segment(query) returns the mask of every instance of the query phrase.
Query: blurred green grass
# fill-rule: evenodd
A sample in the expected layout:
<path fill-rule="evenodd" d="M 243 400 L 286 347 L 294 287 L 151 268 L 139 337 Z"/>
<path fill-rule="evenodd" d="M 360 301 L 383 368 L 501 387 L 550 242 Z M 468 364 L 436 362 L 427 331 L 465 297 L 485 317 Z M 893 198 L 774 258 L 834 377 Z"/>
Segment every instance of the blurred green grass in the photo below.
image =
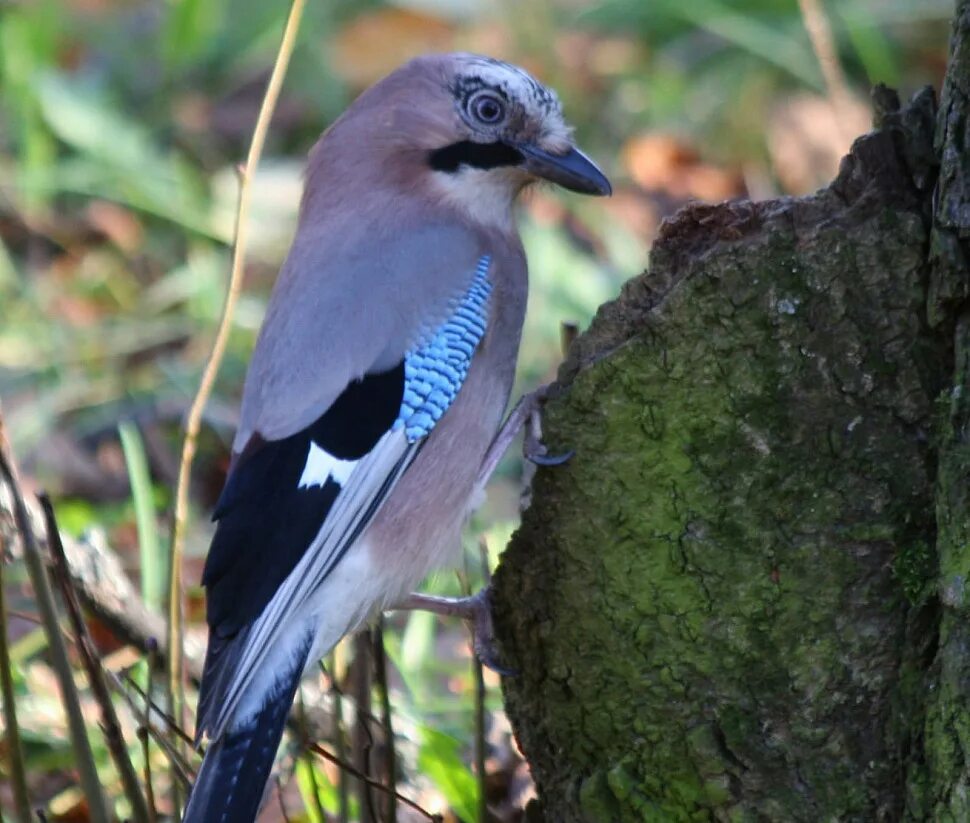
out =
<path fill-rule="evenodd" d="M 167 566 L 167 518 L 181 418 L 194 394 L 224 298 L 235 191 L 234 165 L 243 157 L 288 4 L 224 0 L 175 0 L 133 3 L 114 0 L 38 0 L 0 6 L 0 396 L 11 436 L 30 473 L 56 492 L 62 519 L 71 531 L 104 526 L 149 600 L 159 602 L 158 580 Z M 530 260 L 532 291 L 522 349 L 518 391 L 550 379 L 560 358 L 560 321 L 585 325 L 597 307 L 646 266 L 646 250 L 660 219 L 691 197 L 800 192 L 818 178 L 791 177 L 776 143 L 779 108 L 827 93 L 795 0 L 607 0 L 587 4 L 568 0 L 415 0 L 395 2 L 310 3 L 255 190 L 253 246 L 228 356 L 217 383 L 196 471 L 187 578 L 196 581 L 210 531 L 207 515 L 220 486 L 245 366 L 275 273 L 294 226 L 303 157 L 318 134 L 366 84 L 412 53 L 434 48 L 487 51 L 525 65 L 558 89 L 581 144 L 603 164 L 618 189 L 612 204 L 538 191 L 527 202 L 521 225 Z M 418 614 L 391 618 L 386 647 L 396 670 L 392 701 L 417 749 L 410 766 L 433 784 L 443 804 L 468 820 L 478 786 L 469 768 L 473 722 L 472 681 L 461 629 Z M 864 101 L 869 84 L 885 81 L 906 93 L 941 78 L 951 0 L 843 0 L 825 3 L 852 93 Z M 25 705 L 33 786 L 44 801 L 63 796 L 66 747 L 53 690 L 44 678 L 43 636 L 21 623 L 15 643 L 19 695 Z M 495 555 L 514 526 L 522 466 L 514 455 L 503 465 L 488 503 L 473 519 L 471 533 L 486 535 Z M 676 168 L 650 166 L 655 135 L 668 135 L 678 152 Z M 794 156 L 809 154 L 809 140 L 792 130 L 780 132 Z M 443 572 L 429 582 L 429 591 L 459 594 L 456 577 Z M 19 609 L 31 609 L 15 569 Z M 500 695 L 492 688 L 488 708 L 500 713 Z M 477 568 L 477 548 L 470 537 L 469 568 Z M 102 744 L 96 752 L 108 775 L 112 771 Z M 314 766 L 319 785 L 330 785 L 325 769 Z"/>

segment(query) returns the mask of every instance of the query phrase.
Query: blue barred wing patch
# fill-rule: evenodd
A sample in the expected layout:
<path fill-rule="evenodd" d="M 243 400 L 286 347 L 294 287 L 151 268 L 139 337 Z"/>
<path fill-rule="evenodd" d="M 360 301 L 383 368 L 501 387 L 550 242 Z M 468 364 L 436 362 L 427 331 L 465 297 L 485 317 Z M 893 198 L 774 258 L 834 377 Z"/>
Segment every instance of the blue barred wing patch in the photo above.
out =
<path fill-rule="evenodd" d="M 396 431 L 403 426 L 408 442 L 413 443 L 427 436 L 454 400 L 467 374 L 474 352 L 485 333 L 492 285 L 488 278 L 491 257 L 485 254 L 480 259 L 471 285 L 465 294 L 450 306 L 450 316 L 414 349 L 406 353 L 404 362 L 405 386 L 400 413 L 393 427 Z"/>

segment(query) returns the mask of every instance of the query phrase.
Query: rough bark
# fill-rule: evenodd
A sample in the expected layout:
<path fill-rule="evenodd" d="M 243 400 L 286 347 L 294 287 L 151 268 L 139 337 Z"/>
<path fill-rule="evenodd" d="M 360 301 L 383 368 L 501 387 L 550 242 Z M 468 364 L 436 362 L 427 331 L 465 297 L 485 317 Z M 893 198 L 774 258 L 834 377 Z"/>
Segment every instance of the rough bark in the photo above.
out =
<path fill-rule="evenodd" d="M 970 821 L 970 596 L 966 590 L 970 572 L 970 351 L 970 311 L 966 302 L 970 289 L 970 42 L 970 2 L 959 2 L 951 42 L 950 62 L 943 90 L 935 146 L 940 163 L 931 246 L 931 279 L 928 320 L 952 338 L 953 378 L 940 402 L 943 410 L 939 440 L 939 465 L 936 498 L 938 570 L 937 590 L 942 606 L 938 640 L 939 649 L 933 669 L 925 725 L 925 768 L 910 779 L 911 791 L 937 820 Z"/>
<path fill-rule="evenodd" d="M 507 660 L 520 674 L 504 681 L 506 705 L 539 789 L 533 820 L 599 822 L 685 820 L 969 820 L 970 600 L 965 590 L 970 558 L 970 311 L 966 311 L 968 242 L 970 238 L 970 10 L 961 2 L 938 123 L 932 91 L 925 90 L 900 112 L 885 89 L 877 96 L 878 130 L 857 140 L 832 186 L 809 198 L 690 207 L 664 226 L 645 274 L 631 281 L 571 349 L 545 413 L 545 436 L 552 451 L 577 450 L 567 467 L 539 470 L 530 506 L 494 577 L 495 626 Z"/>

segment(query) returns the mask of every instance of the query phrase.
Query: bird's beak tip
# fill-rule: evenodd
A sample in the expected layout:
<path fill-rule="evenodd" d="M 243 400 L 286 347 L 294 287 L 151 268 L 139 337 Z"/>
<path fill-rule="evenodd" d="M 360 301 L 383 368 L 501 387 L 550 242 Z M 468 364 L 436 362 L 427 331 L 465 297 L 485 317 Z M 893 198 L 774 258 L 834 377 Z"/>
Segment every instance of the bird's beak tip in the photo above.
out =
<path fill-rule="evenodd" d="M 613 191 L 609 180 L 590 158 L 577 148 L 572 146 L 566 153 L 560 155 L 545 151 L 533 145 L 516 146 L 524 158 L 523 167 L 532 174 L 575 192 L 597 196 L 611 196 Z"/>

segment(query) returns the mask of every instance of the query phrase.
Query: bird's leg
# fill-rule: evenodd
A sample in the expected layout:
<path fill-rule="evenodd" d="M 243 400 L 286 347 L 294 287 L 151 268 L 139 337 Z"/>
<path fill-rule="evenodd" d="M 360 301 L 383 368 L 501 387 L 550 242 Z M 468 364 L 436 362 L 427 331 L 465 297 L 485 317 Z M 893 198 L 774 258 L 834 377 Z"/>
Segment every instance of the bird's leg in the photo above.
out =
<path fill-rule="evenodd" d="M 501 665 L 496 650 L 490 600 L 490 586 L 486 585 L 475 594 L 467 597 L 452 598 L 416 593 L 412 593 L 401 603 L 395 606 L 394 610 L 420 610 L 427 611 L 440 615 L 461 617 L 471 625 L 474 652 L 483 665 L 504 676 L 512 676 L 515 672 Z"/>
<path fill-rule="evenodd" d="M 520 399 L 504 422 L 488 448 L 480 468 L 476 484 L 476 489 L 483 489 L 503 456 L 521 429 L 525 429 L 523 452 L 525 458 L 538 465 L 547 466 L 561 465 L 573 457 L 573 452 L 550 456 L 542 442 L 541 409 L 548 392 L 548 387 L 541 387 Z M 458 616 L 471 624 L 475 654 L 483 665 L 507 677 L 515 673 L 500 664 L 496 650 L 490 602 L 490 585 L 485 585 L 477 594 L 468 597 L 452 598 L 416 593 L 412 593 L 405 601 L 393 607 L 394 610 L 422 610 L 445 616 Z"/>
<path fill-rule="evenodd" d="M 554 466 L 563 464 L 575 454 L 572 450 L 560 455 L 548 455 L 546 447 L 542 442 L 541 408 L 548 394 L 548 385 L 525 395 L 520 399 L 502 425 L 486 452 L 479 474 L 477 486 L 483 488 L 520 430 L 524 427 L 525 431 L 523 446 L 523 454 L 527 460 L 541 466 Z"/>

